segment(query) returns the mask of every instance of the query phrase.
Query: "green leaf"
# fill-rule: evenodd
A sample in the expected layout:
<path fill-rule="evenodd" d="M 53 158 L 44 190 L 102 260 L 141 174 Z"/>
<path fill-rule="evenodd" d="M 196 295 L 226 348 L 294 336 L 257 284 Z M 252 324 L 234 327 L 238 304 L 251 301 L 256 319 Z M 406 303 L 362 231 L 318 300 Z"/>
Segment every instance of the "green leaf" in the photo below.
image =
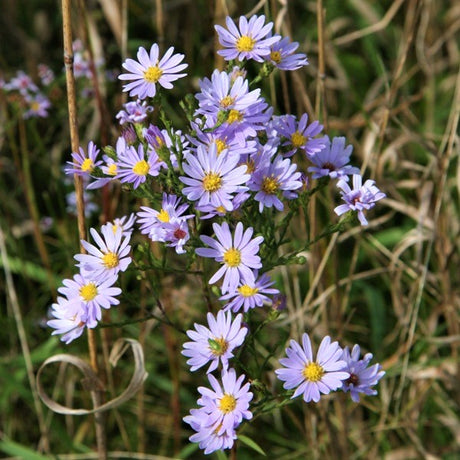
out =
<path fill-rule="evenodd" d="M 0 450 L 9 455 L 14 456 L 25 459 L 32 460 L 49 460 L 50 457 L 39 454 L 32 450 L 13 441 L 3 439 L 5 440 L 0 441 Z"/>
<path fill-rule="evenodd" d="M 177 457 L 179 459 L 186 459 L 190 457 L 193 453 L 197 451 L 199 447 L 199 443 L 191 443 L 187 445 L 179 452 L 179 453 Z"/>
<path fill-rule="evenodd" d="M 238 439 L 252 449 L 264 456 L 266 456 L 266 454 L 260 446 L 254 441 L 248 437 L 244 435 L 238 435 Z"/>
<path fill-rule="evenodd" d="M 223 450 L 219 450 L 215 452 L 218 460 L 228 460 L 226 455 Z"/>

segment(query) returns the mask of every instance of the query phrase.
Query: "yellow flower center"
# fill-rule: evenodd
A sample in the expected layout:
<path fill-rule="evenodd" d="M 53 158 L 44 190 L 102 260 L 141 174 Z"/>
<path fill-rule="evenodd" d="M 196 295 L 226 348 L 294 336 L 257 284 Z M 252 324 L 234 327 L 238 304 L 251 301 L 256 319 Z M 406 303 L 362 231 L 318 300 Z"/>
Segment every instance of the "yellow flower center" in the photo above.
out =
<path fill-rule="evenodd" d="M 221 181 L 221 177 L 217 174 L 212 172 L 208 172 L 203 179 L 203 186 L 204 190 L 210 192 L 214 192 L 220 189 L 222 180 Z"/>
<path fill-rule="evenodd" d="M 304 368 L 302 372 L 302 374 L 305 378 L 307 380 L 311 382 L 315 382 L 320 381 L 325 372 L 323 368 L 318 364 L 314 362 L 309 362 Z"/>
<path fill-rule="evenodd" d="M 235 122 L 241 122 L 243 119 L 243 114 L 237 110 L 235 109 L 231 109 L 229 113 L 228 118 L 227 120 L 229 124 L 231 124 Z"/>
<path fill-rule="evenodd" d="M 262 182 L 262 186 L 261 187 L 263 192 L 267 194 L 275 194 L 279 187 L 279 184 L 276 178 L 272 176 L 268 177 L 265 177 Z"/>
<path fill-rule="evenodd" d="M 231 412 L 236 408 L 236 404 L 237 402 L 234 396 L 229 394 L 225 393 L 222 397 L 219 402 L 219 408 L 223 413 L 227 413 Z"/>
<path fill-rule="evenodd" d="M 216 207 L 216 211 L 219 213 L 225 214 L 226 212 L 226 208 L 225 210 L 224 206 L 220 205 L 221 206 Z"/>
<path fill-rule="evenodd" d="M 115 224 L 113 224 L 112 227 L 113 234 L 116 234 L 117 230 L 118 230 L 119 226 Z"/>
<path fill-rule="evenodd" d="M 31 110 L 36 112 L 39 111 L 40 107 L 40 106 L 39 102 L 35 101 L 32 101 L 30 105 L 30 108 Z"/>
<path fill-rule="evenodd" d="M 228 95 L 226 96 L 220 100 L 220 106 L 223 108 L 227 108 L 231 105 L 234 104 L 235 100 L 234 98 Z"/>
<path fill-rule="evenodd" d="M 144 72 L 144 80 L 150 83 L 156 83 L 161 77 L 163 73 L 163 72 L 159 67 L 155 66 L 150 66 Z"/>
<path fill-rule="evenodd" d="M 245 35 L 243 35 L 238 39 L 236 43 L 236 47 L 239 52 L 247 52 L 252 51 L 254 47 L 256 42 L 252 37 Z"/>
<path fill-rule="evenodd" d="M 96 297 L 98 293 L 96 285 L 92 282 L 89 283 L 81 287 L 79 293 L 81 297 L 82 297 L 84 301 L 88 302 L 92 300 Z"/>
<path fill-rule="evenodd" d="M 254 288 L 246 284 L 238 288 L 238 290 L 243 297 L 251 297 L 257 293 L 259 289 L 254 287 Z"/>
<path fill-rule="evenodd" d="M 302 135 L 299 131 L 295 131 L 291 136 L 291 141 L 293 146 L 297 148 L 305 144 L 306 140 L 307 140 L 305 136 Z"/>
<path fill-rule="evenodd" d="M 158 220 L 164 223 L 168 223 L 170 221 L 170 217 L 168 212 L 163 209 L 161 209 L 157 216 Z"/>
<path fill-rule="evenodd" d="M 103 263 L 106 268 L 111 269 L 117 267 L 119 264 L 119 260 L 118 255 L 112 252 L 109 252 L 103 255 L 102 259 Z"/>
<path fill-rule="evenodd" d="M 148 174 L 150 167 L 146 160 L 140 160 L 142 161 L 138 161 L 134 166 L 132 170 L 135 174 L 144 176 Z"/>
<path fill-rule="evenodd" d="M 228 147 L 227 143 L 223 140 L 219 139 L 216 139 L 215 142 L 217 149 L 217 153 L 218 155 L 224 150 L 228 148 Z"/>
<path fill-rule="evenodd" d="M 81 166 L 81 170 L 84 172 L 90 173 L 92 172 L 94 168 L 94 164 L 92 160 L 90 158 L 86 158 L 82 163 Z"/>
<path fill-rule="evenodd" d="M 117 164 L 115 163 L 113 163 L 108 166 L 107 173 L 109 175 L 115 176 L 117 173 Z"/>
<path fill-rule="evenodd" d="M 279 64 L 281 60 L 281 53 L 278 51 L 272 51 L 270 54 L 270 59 L 276 63 Z"/>
<path fill-rule="evenodd" d="M 241 253 L 239 250 L 232 247 L 225 252 L 223 256 L 224 261 L 228 266 L 232 267 L 236 267 L 240 265 L 241 261 Z"/>
<path fill-rule="evenodd" d="M 218 338 L 210 339 L 208 341 L 211 352 L 216 356 L 221 356 L 227 351 L 229 343 L 222 337 Z"/>

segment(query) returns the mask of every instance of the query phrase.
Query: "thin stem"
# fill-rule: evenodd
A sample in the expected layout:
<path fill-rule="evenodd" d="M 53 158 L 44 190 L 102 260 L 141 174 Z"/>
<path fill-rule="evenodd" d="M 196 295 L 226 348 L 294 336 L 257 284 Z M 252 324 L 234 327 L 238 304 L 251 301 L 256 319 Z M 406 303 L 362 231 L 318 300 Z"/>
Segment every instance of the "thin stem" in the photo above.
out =
<path fill-rule="evenodd" d="M 70 0 L 62 0 L 63 33 L 64 45 L 64 61 L 66 73 L 66 84 L 67 90 L 69 122 L 71 145 L 72 151 L 77 152 L 79 147 L 78 125 L 75 82 L 73 71 L 73 56 Z M 81 241 L 86 238 L 84 207 L 82 178 L 74 173 L 74 183 L 76 194 L 77 220 L 78 224 L 78 233 Z M 105 418 L 103 413 L 99 412 L 95 414 L 95 427 L 99 458 L 103 460 L 107 459 L 107 451 L 105 427 Z M 94 331 L 88 328 L 88 343 L 91 366 L 96 374 L 98 374 L 97 351 L 97 346 Z M 96 400 L 92 402 L 96 406 L 101 403 L 101 395 L 95 392 Z M 82 253 L 86 252 L 81 244 L 80 249 Z"/>

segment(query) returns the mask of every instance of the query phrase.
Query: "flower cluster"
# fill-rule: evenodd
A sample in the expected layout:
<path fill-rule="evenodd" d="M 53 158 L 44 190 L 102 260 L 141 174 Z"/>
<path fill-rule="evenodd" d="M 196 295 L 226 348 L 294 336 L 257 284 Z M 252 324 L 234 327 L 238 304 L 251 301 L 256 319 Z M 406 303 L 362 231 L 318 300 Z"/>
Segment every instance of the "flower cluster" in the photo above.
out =
<path fill-rule="evenodd" d="M 286 352 L 287 358 L 282 358 L 280 362 L 284 367 L 275 371 L 279 379 L 284 382 L 284 388 L 290 390 L 295 388 L 292 398 L 302 395 L 305 402 L 318 402 L 322 394 L 327 394 L 337 390 L 350 391 L 353 401 L 358 402 L 360 392 L 371 396 L 377 393 L 372 388 L 385 373 L 378 363 L 368 368 L 368 366 L 373 354 L 366 354 L 364 359 L 360 360 L 360 347 L 355 345 L 351 354 L 347 347 L 343 350 L 337 342 L 332 342 L 329 336 L 324 337 L 321 342 L 315 359 L 312 349 L 311 341 L 308 334 L 304 333 L 302 337 L 302 347 L 295 340 L 291 340 Z"/>
<path fill-rule="evenodd" d="M 102 317 L 102 312 L 101 308 L 108 309 L 113 305 L 119 305 L 119 300 L 115 297 L 121 294 L 121 289 L 114 286 L 118 279 L 119 272 L 125 271 L 131 262 L 129 241 L 131 236 L 134 217 L 126 217 L 126 216 L 101 226 L 101 235 L 93 227 L 90 231 L 96 246 L 84 240 L 80 241 L 87 253 L 75 255 L 80 271 L 71 279 L 64 279 L 63 286 L 58 289 L 60 295 L 50 309 L 54 319 L 49 320 L 47 324 L 54 329 L 53 334 L 63 334 L 61 340 L 68 344 L 82 334 L 85 328 L 95 328 Z"/>
<path fill-rule="evenodd" d="M 196 322 L 181 350 L 192 372 L 206 366 L 210 388 L 200 387 L 197 405 L 184 419 L 196 433 L 189 438 L 207 453 L 233 447 L 239 425 L 253 417 L 250 406 L 253 395 L 245 375 L 237 373 L 240 362 L 235 358 L 244 351 L 252 311 L 268 305 L 273 315 L 279 314 L 286 301 L 268 272 L 275 266 L 295 262 L 297 254 L 279 257 L 290 220 L 300 205 L 306 207 L 313 191 L 310 184 L 317 179 L 318 189 L 332 182 L 340 191 L 344 203 L 335 208 L 336 213 L 356 212 L 362 225 L 368 225 L 364 213 L 385 196 L 370 179 L 363 183 L 358 168 L 350 164 L 353 147 L 342 137 L 330 138 L 323 133 L 323 125 L 305 113 L 300 116 L 278 115 L 248 78 L 244 63 L 251 59 L 263 65 L 259 78 L 274 70 L 296 70 L 309 63 L 305 54 L 296 53 L 299 44 L 272 32 L 273 23 L 265 23 L 265 16 L 240 17 L 238 26 L 228 17 L 225 27 L 215 26 L 222 49 L 218 52 L 229 64 L 228 69 L 214 71 L 199 81 L 199 90 L 188 112 L 189 126 L 184 134 L 166 123 L 163 129 L 149 122 L 148 114 L 154 110 L 165 120 L 158 91 L 172 88 L 172 83 L 185 75 L 184 55 L 175 53 L 171 46 L 161 58 L 158 44 L 153 44 L 149 51 L 139 47 L 136 60 L 128 59 L 122 64 L 125 71 L 118 78 L 124 82 L 123 90 L 136 99 L 126 103 L 116 116 L 122 129 L 114 146 L 97 147 L 92 141 L 72 154 L 72 161 L 67 164 L 66 173 L 82 176 L 89 189 L 118 186 L 144 200 L 136 214 L 101 227 L 101 235 L 92 228 L 90 232 L 96 245 L 81 241 L 87 253 L 75 255 L 80 273 L 72 280 L 65 280 L 53 309 L 54 319 L 48 323 L 67 343 L 80 335 L 85 327 L 94 328 L 101 319 L 101 309 L 117 304 L 121 290 L 114 285 L 120 272 L 124 272 L 131 262 L 129 240 L 135 225 L 148 240 L 169 247 L 163 252 L 174 254 L 174 260 L 186 260 L 186 272 L 194 264 L 215 297 L 209 304 L 211 312 L 220 301 L 217 314 L 207 312 L 207 326 Z M 285 367 L 275 371 L 287 390 L 295 390 L 291 398 L 303 395 L 303 400 L 319 402 L 321 395 L 340 389 L 350 392 L 354 401 L 359 399 L 358 393 L 375 394 L 373 387 L 384 374 L 379 365 L 369 366 L 372 354 L 360 359 L 360 349 L 356 344 L 351 353 L 326 336 L 314 358 L 309 335 L 303 334 L 301 346 L 292 339 L 280 363 Z M 353 190 L 348 184 L 352 175 Z"/>

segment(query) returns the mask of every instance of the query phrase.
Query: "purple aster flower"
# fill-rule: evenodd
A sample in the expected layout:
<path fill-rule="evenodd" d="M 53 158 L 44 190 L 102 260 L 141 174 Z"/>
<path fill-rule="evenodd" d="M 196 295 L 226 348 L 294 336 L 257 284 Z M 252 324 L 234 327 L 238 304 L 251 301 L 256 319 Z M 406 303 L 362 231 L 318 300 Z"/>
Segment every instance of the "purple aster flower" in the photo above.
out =
<path fill-rule="evenodd" d="M 41 81 L 44 86 L 49 86 L 53 81 L 55 77 L 53 70 L 47 65 L 42 63 L 37 66 L 38 71 L 38 75 Z"/>
<path fill-rule="evenodd" d="M 221 268 L 215 273 L 209 281 L 210 285 L 214 283 L 224 276 L 223 283 L 221 289 L 223 294 L 236 290 L 241 280 L 250 280 L 253 275 L 251 270 L 261 268 L 262 264 L 258 255 L 259 247 L 263 240 L 262 235 L 252 239 L 253 231 L 252 226 L 244 230 L 241 221 L 236 225 L 234 237 L 231 233 L 227 222 L 224 222 L 220 225 L 214 222 L 213 227 L 217 240 L 205 235 L 200 236 L 201 240 L 211 248 L 197 248 L 196 252 L 199 256 L 213 258 L 222 264 Z"/>
<path fill-rule="evenodd" d="M 326 137 L 313 138 L 322 132 L 323 126 L 318 121 L 314 121 L 308 125 L 308 114 L 304 113 L 298 122 L 295 116 L 291 115 L 287 115 L 281 118 L 277 124 L 275 124 L 275 129 L 279 134 L 287 139 L 287 140 L 281 144 L 289 149 L 284 156 L 291 156 L 299 149 L 303 150 L 309 158 L 326 147 L 327 141 Z"/>
<path fill-rule="evenodd" d="M 257 192 L 254 199 L 259 202 L 259 211 L 262 212 L 264 207 L 274 207 L 281 212 L 285 206 L 279 198 L 293 199 L 298 196 L 294 191 L 299 189 L 302 185 L 300 179 L 301 173 L 296 171 L 297 165 L 291 163 L 289 158 L 284 159 L 279 155 L 274 158 L 273 162 L 264 162 L 255 170 L 251 176 L 251 180 L 248 184 L 250 190 Z"/>
<path fill-rule="evenodd" d="M 224 370 L 228 368 L 228 360 L 233 357 L 233 350 L 242 344 L 249 329 L 241 325 L 243 319 L 241 314 L 237 315 L 233 322 L 230 311 L 226 314 L 222 310 L 218 312 L 216 317 L 211 313 L 207 313 L 208 327 L 195 323 L 195 331 L 191 330 L 187 331 L 187 335 L 193 341 L 184 343 L 183 348 L 182 355 L 188 357 L 187 364 L 191 366 L 192 372 L 200 368 L 210 362 L 207 373 L 214 371 L 220 362 Z"/>
<path fill-rule="evenodd" d="M 155 109 L 151 106 L 147 105 L 146 101 L 141 102 L 138 98 L 138 100 L 129 102 L 123 105 L 124 109 L 119 111 L 116 116 L 117 120 L 118 118 L 121 125 L 125 123 L 140 123 L 145 120 L 149 112 L 151 112 Z"/>
<path fill-rule="evenodd" d="M 364 215 L 364 211 L 373 208 L 377 201 L 386 197 L 385 193 L 381 192 L 375 185 L 375 180 L 368 180 L 362 185 L 362 176 L 359 174 L 353 174 L 353 189 L 351 189 L 347 182 L 343 178 L 337 182 L 337 187 L 341 189 L 342 200 L 346 203 L 336 207 L 334 210 L 337 215 L 341 215 L 349 211 L 357 211 L 360 223 L 364 226 L 368 225 L 368 222 Z"/>
<path fill-rule="evenodd" d="M 309 64 L 306 54 L 301 53 L 293 54 L 299 46 L 299 42 L 291 42 L 288 37 L 284 37 L 272 45 L 270 49 L 270 54 L 264 57 L 266 60 L 270 62 L 276 67 L 282 70 L 295 70 L 301 67 Z"/>
<path fill-rule="evenodd" d="M 174 220 L 163 224 L 164 234 L 164 240 L 167 244 L 168 247 L 174 247 L 177 254 L 181 254 L 185 253 L 184 246 L 190 238 L 188 223 L 184 220 Z"/>
<path fill-rule="evenodd" d="M 117 174 L 117 164 L 115 160 L 107 155 L 103 155 L 103 159 L 105 163 L 100 166 L 102 171 L 106 177 L 98 177 L 96 178 L 92 176 L 93 181 L 86 186 L 86 189 L 91 190 L 95 189 L 100 188 L 106 185 L 116 178 Z M 121 137 L 124 146 L 126 149 L 126 144 L 124 139 L 125 138 Z"/>
<path fill-rule="evenodd" d="M 121 289 L 112 285 L 117 281 L 117 274 L 102 276 L 83 276 L 80 274 L 76 274 L 73 279 L 64 279 L 63 286 L 58 289 L 59 293 L 67 297 L 70 303 L 76 302 L 82 304 L 85 312 L 83 317 L 87 327 L 92 328 L 96 326 L 98 321 L 100 321 L 102 316 L 101 308 L 108 309 L 113 305 L 118 305 L 120 301 L 113 296 L 121 294 Z"/>
<path fill-rule="evenodd" d="M 176 195 L 163 193 L 162 204 L 162 208 L 158 211 L 145 206 L 141 206 L 141 210 L 137 214 L 141 233 L 146 234 L 154 241 L 160 241 L 165 242 L 167 230 L 164 225 L 174 222 L 178 222 L 185 221 L 193 217 L 193 215 L 183 215 L 189 206 L 186 204 L 181 204 L 180 200 Z"/>
<path fill-rule="evenodd" d="M 222 385 L 212 374 L 208 374 L 208 378 L 212 388 L 199 387 L 198 390 L 202 397 L 197 401 L 209 415 L 207 425 L 218 426 L 217 435 L 227 431 L 231 433 L 244 419 L 248 420 L 252 418 L 252 414 L 249 409 L 249 402 L 253 399 L 253 394 L 249 391 L 250 383 L 242 384 L 246 376 L 242 375 L 237 378 L 235 370 L 231 368 L 227 371 L 223 371 L 221 375 Z"/>
<path fill-rule="evenodd" d="M 232 448 L 234 441 L 237 437 L 235 430 L 228 430 L 220 433 L 220 427 L 218 423 L 208 425 L 209 414 L 202 408 L 198 409 L 191 409 L 190 414 L 182 419 L 189 424 L 196 433 L 189 437 L 191 442 L 199 443 L 200 449 L 203 449 L 206 455 L 218 450 L 228 449 Z"/>
<path fill-rule="evenodd" d="M 342 359 L 347 363 L 343 370 L 347 371 L 351 376 L 343 382 L 342 390 L 345 392 L 350 392 L 352 400 L 355 402 L 359 402 L 360 398 L 359 393 L 363 393 L 367 395 L 376 395 L 377 391 L 371 387 L 377 384 L 378 381 L 384 376 L 385 372 L 381 370 L 381 364 L 375 364 L 369 367 L 369 364 L 373 357 L 372 353 L 367 353 L 362 360 L 360 358 L 360 346 L 355 344 L 350 354 L 349 347 L 344 347 Z"/>
<path fill-rule="evenodd" d="M 28 105 L 28 110 L 24 113 L 23 118 L 26 119 L 34 117 L 40 117 L 45 118 L 49 116 L 47 110 L 52 106 L 48 98 L 42 94 L 38 93 L 35 95 L 26 95 L 24 99 Z"/>
<path fill-rule="evenodd" d="M 226 17 L 226 25 L 228 30 L 218 25 L 214 25 L 217 32 L 220 44 L 226 49 L 217 51 L 219 55 L 223 56 L 225 60 L 230 60 L 237 59 L 240 61 L 247 59 L 252 59 L 258 62 L 263 62 L 263 58 L 270 54 L 270 47 L 282 38 L 278 35 L 270 37 L 269 35 L 273 26 L 272 22 L 264 25 L 265 19 L 264 15 L 259 16 L 253 15 L 248 21 L 244 16 L 240 16 L 239 21 L 239 29 L 230 17 Z"/>
<path fill-rule="evenodd" d="M 279 294 L 279 290 L 271 287 L 274 283 L 266 273 L 257 279 L 257 272 L 251 276 L 253 278 L 240 282 L 238 288 L 234 291 L 223 296 L 218 300 L 231 300 L 224 306 L 223 311 L 227 311 L 230 310 L 235 313 L 242 309 L 245 312 L 256 307 L 262 307 L 265 302 L 272 303 L 267 295 Z"/>
<path fill-rule="evenodd" d="M 248 107 L 259 101 L 260 89 L 256 89 L 249 92 L 249 84 L 247 80 L 242 77 L 238 77 L 232 82 L 229 74 L 215 69 L 210 79 L 204 78 L 200 83 L 201 92 L 195 95 L 199 102 L 199 108 L 196 113 L 201 114 L 217 116 L 218 112 L 223 111 L 237 110 L 241 112 Z"/>
<path fill-rule="evenodd" d="M 203 213 L 200 217 L 200 219 L 209 219 L 215 217 L 216 215 L 221 216 L 225 216 L 229 212 L 222 206 L 214 206 L 210 204 L 206 205 L 200 206 L 195 206 L 195 209 L 201 213 Z M 250 196 L 250 194 L 246 192 L 239 192 L 233 197 L 232 202 L 233 207 L 232 212 L 237 211 L 247 200 Z"/>
<path fill-rule="evenodd" d="M 114 234 L 117 232 L 118 228 L 121 228 L 122 232 L 122 236 L 132 237 L 131 236 L 136 218 L 136 214 L 132 214 L 129 216 L 124 216 L 120 218 L 115 218 L 113 222 L 108 222 L 100 227 L 102 228 L 107 228 L 111 229 Z"/>
<path fill-rule="evenodd" d="M 161 130 L 157 126 L 150 124 L 148 128 L 144 129 L 143 132 L 144 137 L 149 145 L 155 150 L 156 150 L 164 146 L 166 142 L 165 138 Z"/>
<path fill-rule="evenodd" d="M 90 232 L 97 246 L 91 244 L 84 240 L 80 240 L 82 245 L 89 254 L 78 254 L 73 257 L 80 263 L 76 265 L 84 276 L 89 275 L 93 276 L 104 275 L 116 275 L 121 271 L 125 271 L 131 262 L 131 258 L 128 255 L 131 248 L 129 245 L 130 236 L 127 236 L 122 239 L 123 230 L 119 227 L 115 232 L 109 226 L 101 228 L 102 238 L 95 229 L 91 228 Z"/>
<path fill-rule="evenodd" d="M 163 88 L 170 89 L 173 87 L 172 82 L 186 75 L 185 73 L 178 73 L 186 68 L 189 64 L 179 64 L 184 58 L 183 54 L 173 54 L 174 48 L 170 47 L 160 61 L 159 56 L 159 48 L 157 44 L 153 44 L 150 50 L 150 54 L 142 47 L 138 48 L 137 56 L 138 62 L 132 59 L 128 59 L 121 65 L 129 72 L 119 75 L 119 80 L 134 80 L 123 87 L 123 91 L 129 91 L 130 97 L 138 96 L 140 100 L 149 97 L 154 97 L 156 93 L 156 83 L 160 84 Z"/>
<path fill-rule="evenodd" d="M 97 204 L 92 201 L 93 197 L 88 193 L 84 190 L 83 197 L 84 207 L 84 211 L 85 217 L 89 217 L 97 212 L 99 212 L 99 208 Z M 77 215 L 77 202 L 76 193 L 77 192 L 73 191 L 66 195 L 66 211 L 71 214 L 75 216 Z"/>
<path fill-rule="evenodd" d="M 203 145 L 207 150 L 213 142 L 216 146 L 218 155 L 224 150 L 228 150 L 229 155 L 236 155 L 239 157 L 244 154 L 256 153 L 257 149 L 255 140 L 244 139 L 244 143 L 241 143 L 241 139 L 235 136 L 234 130 L 227 128 L 208 131 L 208 129 L 213 127 L 205 125 L 206 126 L 201 127 L 196 123 L 191 123 L 191 126 L 196 136 L 190 136 L 188 137 L 193 146 L 189 150 L 196 153 L 196 146 Z"/>
<path fill-rule="evenodd" d="M 66 174 L 76 174 L 80 176 L 89 177 L 94 169 L 102 164 L 102 160 L 96 160 L 99 153 L 99 150 L 94 143 L 90 141 L 87 148 L 87 152 L 85 152 L 83 148 L 79 147 L 79 153 L 72 153 L 73 162 L 67 162 L 68 166 L 64 169 Z"/>
<path fill-rule="evenodd" d="M 34 84 L 31 78 L 24 72 L 21 70 L 16 72 L 16 76 L 9 81 L 8 83 L 4 84 L 3 89 L 8 91 L 13 90 L 18 90 L 21 94 L 25 96 L 30 92 L 34 93 L 38 91 L 38 87 Z"/>
<path fill-rule="evenodd" d="M 285 368 L 274 370 L 280 380 L 284 381 L 284 389 L 296 389 L 291 399 L 296 397 L 303 393 L 303 398 L 305 402 L 313 401 L 317 403 L 320 399 L 320 394 L 327 394 L 340 388 L 345 380 L 351 375 L 343 370 L 347 363 L 342 359 L 343 351 L 337 342 L 332 343 L 329 336 L 324 337 L 321 342 L 315 361 L 313 354 L 310 339 L 307 333 L 304 333 L 302 337 L 303 348 L 294 340 L 290 340 L 290 345 L 286 350 L 287 358 L 280 359 L 280 362 Z"/>
<path fill-rule="evenodd" d="M 187 163 L 183 163 L 183 170 L 187 176 L 181 176 L 180 180 L 187 186 L 183 188 L 182 192 L 190 201 L 198 201 L 199 206 L 210 204 L 214 206 L 222 206 L 227 210 L 231 211 L 233 209 L 232 200 L 232 194 L 246 190 L 248 188 L 242 185 L 248 181 L 250 177 L 246 172 L 246 166 L 236 166 L 239 160 L 238 156 L 228 155 L 227 151 L 223 151 L 218 156 L 216 145 L 212 144 L 208 150 L 201 146 L 198 146 L 196 156 L 191 154 L 187 155 Z"/>
<path fill-rule="evenodd" d="M 334 137 L 331 143 L 329 136 L 325 136 L 325 146 L 321 151 L 309 156 L 310 161 L 316 166 L 309 167 L 308 171 L 313 173 L 312 178 L 316 179 L 321 177 L 328 176 L 334 179 L 341 179 L 348 180 L 348 175 L 355 174 L 359 174 L 359 169 L 348 164 L 353 149 L 353 145 L 349 145 L 345 148 L 346 137 Z"/>
<path fill-rule="evenodd" d="M 127 147 L 118 157 L 117 166 L 117 178 L 123 183 L 131 183 L 134 189 L 146 181 L 147 176 L 157 176 L 161 168 L 164 164 L 159 158 L 157 154 L 154 150 L 149 149 L 147 153 L 147 159 L 145 157 L 143 144 L 139 144 L 137 148 L 131 146 Z"/>
<path fill-rule="evenodd" d="M 86 311 L 84 303 L 80 302 L 70 301 L 68 299 L 59 296 L 57 299 L 57 303 L 52 304 L 51 309 L 51 314 L 53 318 L 48 321 L 47 325 L 56 330 L 52 331 L 52 335 L 63 334 L 60 340 L 67 344 L 81 336 L 86 326 Z"/>

